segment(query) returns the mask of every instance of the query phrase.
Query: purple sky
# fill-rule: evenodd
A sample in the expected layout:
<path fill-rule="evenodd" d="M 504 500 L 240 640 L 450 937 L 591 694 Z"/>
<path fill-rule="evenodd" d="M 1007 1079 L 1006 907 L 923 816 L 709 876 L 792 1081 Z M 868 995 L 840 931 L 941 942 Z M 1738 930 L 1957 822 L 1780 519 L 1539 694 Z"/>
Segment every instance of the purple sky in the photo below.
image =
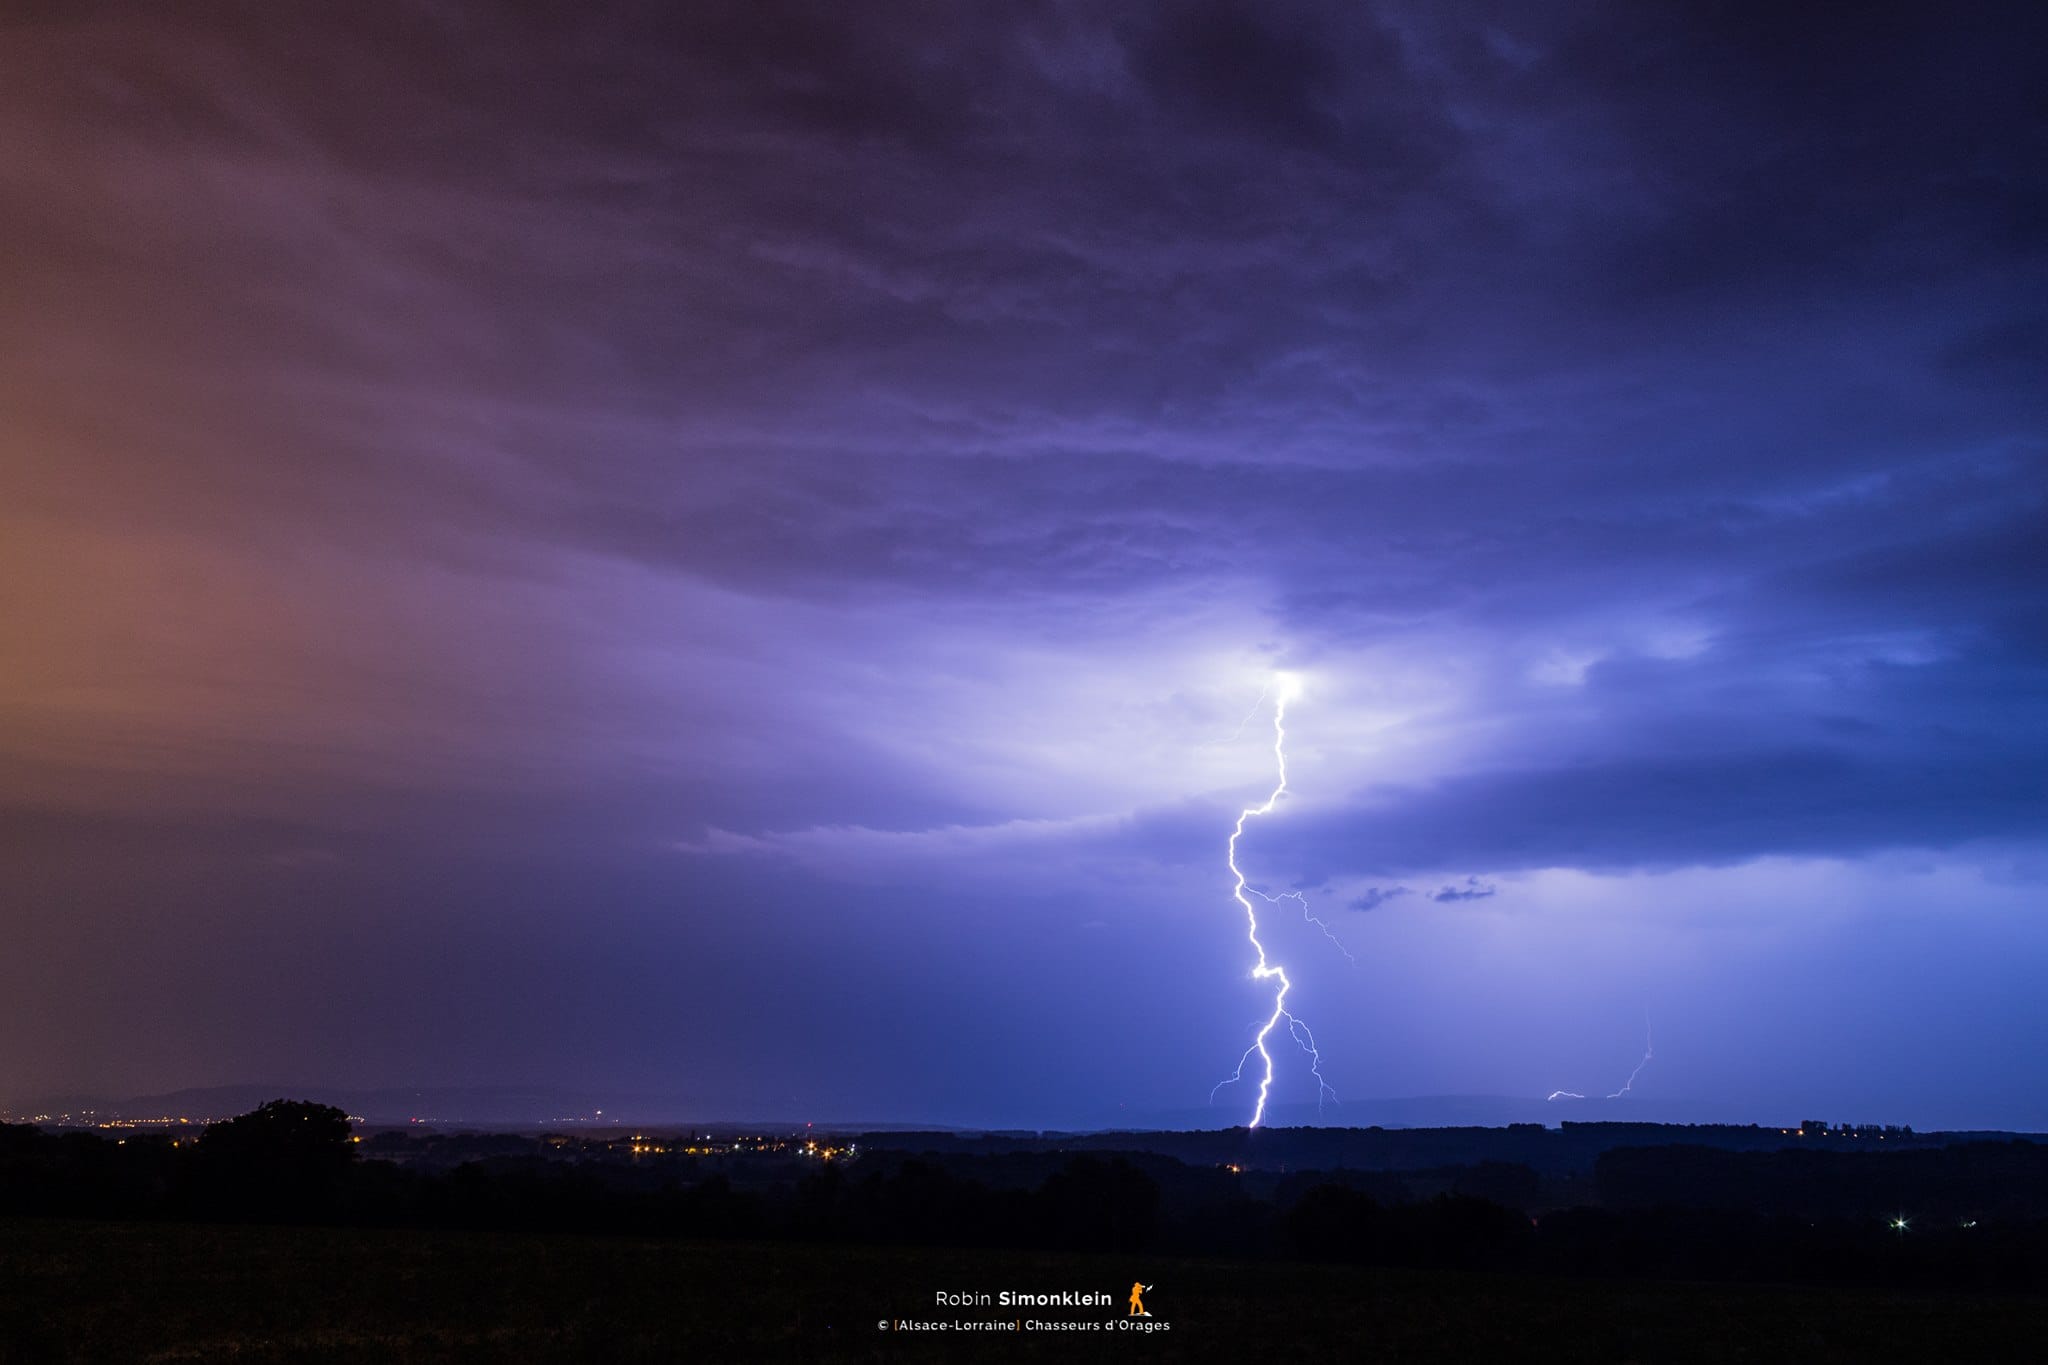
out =
<path fill-rule="evenodd" d="M 1255 886 L 1304 892 L 1357 962 L 1282 907 L 1271 939 L 1340 1097 L 1612 1090 L 1657 1035 L 1635 1093 L 1749 1121 L 1807 1116 L 2048 1128 L 2048 439 L 2048 25 L 2039 6 L 1032 4 L 657 3 L 559 7 L 562 23 L 461 4 L 282 5 L 30 4 L 0 26 L 0 1096 L 235 1083 L 541 1085 L 677 1097 L 699 1114 L 1076 1125 L 1202 1107 L 1266 1010 L 1222 857 L 1231 821 L 1271 785 L 1268 712 L 1239 727 L 1273 669 L 1298 670 L 1291 795 L 1241 845 Z M 1315 1098 L 1302 1057 L 1278 1048 L 1277 1102 Z M 1213 1122 L 1242 1122 L 1250 1095 L 1226 1087 Z"/>

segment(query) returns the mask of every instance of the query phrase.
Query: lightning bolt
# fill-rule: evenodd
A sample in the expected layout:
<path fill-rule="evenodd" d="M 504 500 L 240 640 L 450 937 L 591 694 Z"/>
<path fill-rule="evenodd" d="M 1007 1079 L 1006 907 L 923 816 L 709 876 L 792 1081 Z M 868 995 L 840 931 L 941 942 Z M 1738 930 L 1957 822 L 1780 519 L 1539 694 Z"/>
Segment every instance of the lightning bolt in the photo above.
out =
<path fill-rule="evenodd" d="M 1646 1047 L 1644 1055 L 1622 1086 L 1618 1090 L 1607 1095 L 1608 1099 L 1620 1098 L 1630 1092 L 1634 1081 L 1640 1073 L 1653 1059 L 1653 1042 L 1649 1017 L 1646 1010 L 1645 1021 Z"/>
<path fill-rule="evenodd" d="M 1273 686 L 1273 682 L 1270 678 L 1262 687 L 1258 695 L 1229 736 L 1209 743 L 1219 745 L 1234 743 L 1242 734 L 1245 728 L 1262 707 Z"/>
<path fill-rule="evenodd" d="M 1628 1094 L 1640 1073 L 1653 1059 L 1653 1040 L 1649 1015 L 1645 1012 L 1645 1051 L 1642 1058 L 1619 1089 L 1606 1095 L 1606 1100 L 1620 1098 Z M 1570 1100 L 1583 1100 L 1588 1096 L 1560 1088 L 1546 1096 L 1546 1101 Z"/>
<path fill-rule="evenodd" d="M 1325 1097 L 1336 1098 L 1320 1071 L 1321 1057 L 1310 1028 L 1285 1007 L 1292 984 L 1282 966 L 1270 960 L 1260 938 L 1257 913 L 1251 897 L 1256 896 L 1270 904 L 1289 897 L 1300 901 L 1305 917 L 1316 924 L 1336 943 L 1327 926 L 1309 912 L 1306 899 L 1296 892 L 1270 896 L 1251 888 L 1237 861 L 1238 846 L 1249 820 L 1270 814 L 1287 790 L 1285 713 L 1288 702 L 1299 694 L 1299 681 L 1291 674 L 1277 674 L 1268 687 L 1275 696 L 1273 750 L 1277 775 L 1276 785 L 1261 804 L 1241 810 L 1227 844 L 1227 862 L 1234 879 L 1233 897 L 1246 913 L 1249 941 L 1257 954 L 1252 979 L 1278 981 L 1272 1011 L 1239 1061 L 1234 1073 L 1211 1089 L 1211 1102 L 1222 1087 L 1242 1080 L 1244 1068 L 1256 1054 L 1264 1064 L 1256 1104 L 1248 1128 L 1257 1128 L 1263 1121 L 1274 1076 L 1274 1060 L 1266 1045 L 1269 1037 L 1284 1018 L 1288 1034 L 1309 1055 L 1317 1084 L 1319 1109 Z"/>
<path fill-rule="evenodd" d="M 1246 887 L 1250 894 L 1259 896 L 1270 904 L 1277 904 L 1280 900 L 1292 899 L 1301 906 L 1305 921 L 1315 925 L 1355 967 L 1357 959 L 1324 921 L 1312 913 L 1305 895 L 1298 891 L 1267 895 L 1252 888 Z"/>

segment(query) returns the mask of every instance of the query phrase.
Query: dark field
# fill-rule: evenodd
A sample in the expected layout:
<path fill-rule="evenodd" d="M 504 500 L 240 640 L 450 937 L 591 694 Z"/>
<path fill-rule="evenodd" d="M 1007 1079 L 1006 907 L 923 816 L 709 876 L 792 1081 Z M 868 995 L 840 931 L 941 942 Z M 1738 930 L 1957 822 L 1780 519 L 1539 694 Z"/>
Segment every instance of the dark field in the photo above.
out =
<path fill-rule="evenodd" d="M 1803 1288 L 1620 1282 L 1163 1259 L 792 1245 L 732 1245 L 559 1235 L 13 1220 L 0 1223 L 0 1361 L 625 1361 L 1069 1359 L 1247 1360 L 1283 1344 L 1304 1358 L 1418 1361 L 1752 1361 L 1993 1360 L 2036 1358 L 2048 1334 L 2048 1303 L 2038 1299 Z M 1168 1330 L 1145 1337 L 1032 1334 L 966 1338 L 879 1331 L 880 1318 L 1009 1319 L 1017 1310 L 933 1308 L 936 1289 L 1127 1289 L 1134 1276 L 1156 1286 L 1147 1301 Z M 1112 1317 L 1116 1310 L 1040 1309 L 1040 1318 Z"/>

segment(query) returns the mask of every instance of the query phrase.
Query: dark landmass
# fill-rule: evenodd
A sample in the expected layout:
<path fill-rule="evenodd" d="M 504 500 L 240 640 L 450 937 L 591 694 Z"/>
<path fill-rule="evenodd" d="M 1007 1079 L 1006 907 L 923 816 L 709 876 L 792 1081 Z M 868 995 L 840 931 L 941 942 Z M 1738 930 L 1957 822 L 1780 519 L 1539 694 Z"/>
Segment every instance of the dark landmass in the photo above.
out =
<path fill-rule="evenodd" d="M 259 1221 L 1150 1253 L 1587 1273 L 2036 1289 L 2048 1264 L 2048 1143 L 1864 1127 L 1700 1128 L 1606 1124 L 1449 1130 L 1239 1129 L 1204 1133 L 990 1134 L 441 1133 L 412 1128 L 358 1131 L 337 1108 L 281 1100 L 201 1131 L 124 1130 L 114 1134 L 0 1125 L 0 1214 L 175 1221 Z"/>
<path fill-rule="evenodd" d="M 1556 1178 L 1589 1171 L 1600 1154 L 1621 1147 L 1697 1146 L 1737 1152 L 1784 1150 L 1847 1152 L 1939 1149 L 1960 1144 L 2027 1139 L 2030 1135 L 1995 1132 L 1915 1132 L 1910 1126 L 1842 1123 L 1808 1119 L 1782 1126 L 1648 1123 L 1611 1121 L 1420 1128 L 1301 1127 L 1194 1131 L 1113 1131 L 1074 1133 L 975 1133 L 946 1130 L 874 1132 L 853 1135 L 865 1145 L 965 1155 L 1065 1152 L 1146 1152 L 1197 1165 L 1235 1164 L 1251 1171 L 1318 1169 L 1410 1171 L 1483 1162 L 1514 1162 Z"/>
<path fill-rule="evenodd" d="M 1401 1359 L 1532 1358 L 1533 1332 L 1555 1333 L 1553 1358 L 1725 1359 L 1732 1339 L 1808 1358 L 1899 1358 L 1905 1342 L 1956 1352 L 2048 1326 L 2048 1143 L 1876 1128 L 1701 1129 L 1587 1123 L 1555 1129 L 1280 1130 L 1129 1134 L 491 1133 L 356 1129 L 339 1109 L 281 1100 L 200 1131 L 54 1131 L 0 1124 L 0 1208 L 18 1264 L 0 1298 L 0 1360 L 122 1358 L 135 1315 L 156 1315 L 164 1341 L 223 1333 L 180 1357 L 361 1359 L 388 1337 L 400 1359 L 669 1358 L 686 1348 L 737 1359 L 802 1340 L 797 1354 L 879 1359 L 877 1318 L 929 1311 L 935 1290 L 1026 1285 L 1126 1291 L 1132 1277 L 1174 1288 L 1176 1321 L 1213 1332 L 1200 1344 L 1178 1336 L 1167 1358 L 1209 1358 L 1270 1313 L 1264 1331 L 1336 1347 L 1354 1331 L 1414 1345 Z M 22 1290 L 51 1276 L 35 1247 L 71 1248 L 73 1274 L 95 1282 L 123 1260 L 153 1260 L 117 1323 L 93 1319 L 113 1289 L 77 1284 L 48 1295 Z M 556 1318 L 523 1301 L 508 1310 L 486 1266 L 523 1256 L 560 1271 L 535 1292 Z M 313 1348 L 258 1301 L 274 1278 L 332 1320 Z M 656 1271 L 625 1270 L 623 1287 L 576 1287 L 636 1254 L 676 1276 L 677 1306 L 658 1302 Z M 193 1292 L 219 1309 L 210 1319 L 171 1289 L 193 1274 L 219 1277 Z M 425 1268 L 429 1248 L 476 1263 Z M 1508 1317 L 1464 1322 L 1450 1302 Z M 359 1298 L 338 1297 L 329 1278 L 368 1286 Z M 614 1291 L 633 1303 L 623 1318 L 600 1307 Z M 1882 1334 L 1851 1325 L 1878 1304 Z"/>

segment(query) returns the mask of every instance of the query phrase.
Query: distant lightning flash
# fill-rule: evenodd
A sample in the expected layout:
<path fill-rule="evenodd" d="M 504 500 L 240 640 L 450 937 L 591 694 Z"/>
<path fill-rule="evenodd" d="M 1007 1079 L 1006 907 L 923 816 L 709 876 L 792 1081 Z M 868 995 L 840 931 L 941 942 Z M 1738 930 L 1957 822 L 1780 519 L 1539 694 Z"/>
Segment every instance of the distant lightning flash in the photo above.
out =
<path fill-rule="evenodd" d="M 1619 1098 L 1629 1093 L 1635 1080 L 1653 1058 L 1653 1041 L 1649 1017 L 1646 1010 L 1645 1024 L 1646 1047 L 1642 1058 L 1621 1087 L 1615 1092 L 1611 1093 L 1605 1097 L 1609 1099 Z"/>
<path fill-rule="evenodd" d="M 1643 1069 L 1653 1060 L 1654 1052 L 1650 1018 L 1646 1010 L 1645 1017 L 1645 1051 L 1641 1059 L 1619 1089 L 1606 1095 L 1606 1099 L 1618 1099 L 1630 1093 L 1633 1085 Z M 1546 1096 L 1546 1101 L 1571 1100 L 1585 1100 L 1587 1095 L 1559 1088 Z"/>
<path fill-rule="evenodd" d="M 1294 675 L 1276 674 L 1270 686 L 1275 698 L 1273 748 L 1277 772 L 1277 784 L 1262 804 L 1242 809 L 1227 844 L 1227 862 L 1234 878 L 1233 896 L 1246 913 L 1249 940 L 1258 958 L 1252 973 L 1254 980 L 1278 980 L 1273 1010 L 1238 1063 L 1235 1073 L 1212 1089 L 1211 1100 L 1222 1086 L 1241 1080 L 1244 1067 L 1256 1053 L 1264 1064 L 1256 1104 L 1248 1127 L 1257 1128 L 1263 1120 L 1274 1075 L 1274 1060 L 1266 1045 L 1268 1037 L 1284 1018 L 1290 1035 L 1311 1058 L 1311 1071 L 1318 1084 L 1318 1102 L 1336 1095 L 1320 1072 L 1320 1054 L 1310 1029 L 1285 1007 L 1291 983 L 1283 967 L 1269 960 L 1259 936 L 1259 923 L 1251 895 L 1271 903 L 1290 897 L 1300 901 L 1305 915 L 1335 941 L 1327 926 L 1309 912 L 1306 899 L 1296 892 L 1273 896 L 1252 889 L 1237 862 L 1237 848 L 1249 818 L 1270 814 L 1287 790 L 1284 722 L 1287 703 L 1300 694 L 1300 683 Z"/>

